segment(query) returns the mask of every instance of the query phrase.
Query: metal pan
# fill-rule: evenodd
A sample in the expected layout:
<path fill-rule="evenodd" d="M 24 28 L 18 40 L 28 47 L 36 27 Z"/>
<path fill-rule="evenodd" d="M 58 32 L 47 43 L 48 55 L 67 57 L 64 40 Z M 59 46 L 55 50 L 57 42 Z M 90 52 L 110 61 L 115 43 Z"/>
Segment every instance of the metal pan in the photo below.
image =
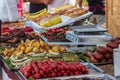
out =
<path fill-rule="evenodd" d="M 59 80 L 63 80 L 75 78 L 75 79 L 80 78 L 91 77 L 102 74 L 103 72 L 104 74 L 104 71 L 92 64 L 88 63 L 83 63 L 83 66 L 84 64 L 87 68 L 89 72 L 89 74 L 82 75 L 74 76 L 70 76 L 60 77 L 56 77 L 52 78 L 54 77 L 49 78 L 39 79 L 37 80 L 52 80 L 56 79 Z M 25 79 L 23 80 L 27 80 L 27 78 L 19 71 L 18 71 L 19 75 L 23 78 Z"/>

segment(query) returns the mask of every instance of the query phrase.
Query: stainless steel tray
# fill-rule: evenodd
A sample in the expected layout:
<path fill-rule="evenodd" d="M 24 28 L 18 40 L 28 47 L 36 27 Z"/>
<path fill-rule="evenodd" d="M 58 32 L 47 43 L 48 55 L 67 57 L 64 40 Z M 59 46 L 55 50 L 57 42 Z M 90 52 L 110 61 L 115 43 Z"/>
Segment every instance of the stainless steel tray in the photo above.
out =
<path fill-rule="evenodd" d="M 64 46 L 68 45 L 72 46 L 77 45 L 104 45 L 108 42 L 95 42 L 97 43 L 93 42 L 48 42 L 48 44 L 54 45 L 58 44 L 56 45 L 66 45 Z"/>
<path fill-rule="evenodd" d="M 109 75 L 105 74 L 96 74 L 92 75 L 84 75 L 78 76 L 80 75 L 76 76 L 63 77 L 49 78 L 48 78 L 42 79 L 44 78 L 40 79 L 36 79 L 39 80 L 97 80 L 97 78 L 101 78 L 105 80 L 117 80 L 115 78 Z M 27 80 L 27 78 L 25 76 L 24 77 L 20 71 L 17 73 L 19 73 L 21 77 L 25 80 Z"/>
<path fill-rule="evenodd" d="M 66 39 L 62 39 L 64 40 L 58 39 L 50 40 L 47 38 L 43 36 L 40 37 L 46 42 L 55 42 L 55 43 L 59 42 L 63 43 L 61 42 L 72 42 Z"/>
<path fill-rule="evenodd" d="M 108 30 L 97 25 L 96 25 L 92 27 L 87 26 L 89 27 L 82 26 L 78 26 L 76 30 L 75 28 L 74 31 L 78 33 L 89 32 L 104 32 L 108 31 Z M 73 27 L 74 27 L 74 26 L 73 25 Z"/>
<path fill-rule="evenodd" d="M 66 34 L 66 39 L 67 39 L 73 42 L 85 42 L 89 43 L 93 42 L 95 44 L 102 42 L 102 43 L 107 42 L 107 41 L 112 39 L 112 36 L 108 35 L 105 33 L 101 35 L 82 35 L 84 34 L 80 35 L 76 34 L 72 31 L 67 31 Z"/>
<path fill-rule="evenodd" d="M 82 47 L 75 47 L 67 48 L 67 51 L 72 53 L 79 54 L 83 53 L 85 50 L 90 50 L 88 49 L 93 50 L 93 46 L 84 46 Z M 101 63 L 91 63 L 98 66 L 103 65 L 113 64 L 113 62 L 105 62 Z M 80 59 L 80 61 L 84 63 L 85 62 L 87 61 L 85 61 Z"/>
<path fill-rule="evenodd" d="M 75 18 L 71 18 L 67 16 L 61 15 L 61 17 L 63 21 L 62 23 L 56 25 L 46 28 L 42 26 L 40 26 L 36 23 L 33 21 L 27 21 L 25 22 L 25 26 L 31 26 L 34 30 L 36 32 L 40 33 L 45 29 L 50 29 L 63 27 L 67 25 L 69 25 L 82 19 L 84 19 L 91 16 L 93 13 L 91 12 L 89 12 L 81 16 Z"/>
<path fill-rule="evenodd" d="M 87 13 L 77 17 L 73 18 L 72 17 L 73 22 L 76 22 L 83 19 L 88 18 L 93 15 L 93 12 L 89 12 L 89 10 Z"/>
<path fill-rule="evenodd" d="M 64 27 L 62 26 L 68 25 L 72 23 L 72 19 L 69 17 L 62 15 L 60 15 L 60 16 L 62 20 L 62 22 L 58 24 L 51 26 L 47 27 L 47 28 L 43 26 L 38 26 L 41 28 L 50 29 Z M 40 21 L 43 22 L 52 18 L 55 17 L 54 15 L 53 17 L 51 17 L 47 19 Z"/>
<path fill-rule="evenodd" d="M 88 12 L 88 13 L 82 15 L 75 18 L 73 18 L 66 16 L 62 15 L 62 20 L 64 20 L 63 23 L 61 23 L 57 25 L 50 27 L 46 28 L 48 29 L 53 28 L 57 28 L 61 27 L 72 24 L 73 23 L 78 21 L 89 17 L 92 16 L 93 13 L 92 12 Z M 67 20 L 67 18 L 68 18 L 68 19 Z"/>
<path fill-rule="evenodd" d="M 59 80 L 58 79 L 60 80 L 64 80 L 74 78 L 81 78 L 90 77 L 102 74 L 104 73 L 104 71 L 94 65 L 90 63 L 83 63 L 83 66 L 84 64 L 87 68 L 89 72 L 89 74 L 81 75 L 76 76 L 72 76 L 58 77 L 53 77 L 49 78 L 39 79 L 37 80 L 48 80 L 51 79 L 49 80 L 55 79 Z M 18 72 L 23 79 L 24 77 L 24 80 L 28 80 L 27 79 L 19 70 Z"/>

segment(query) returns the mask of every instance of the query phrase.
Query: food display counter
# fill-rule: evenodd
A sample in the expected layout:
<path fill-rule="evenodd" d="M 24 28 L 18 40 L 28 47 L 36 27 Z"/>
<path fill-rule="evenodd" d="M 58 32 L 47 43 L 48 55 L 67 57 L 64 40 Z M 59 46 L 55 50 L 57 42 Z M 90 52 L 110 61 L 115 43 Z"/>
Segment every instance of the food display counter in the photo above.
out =
<path fill-rule="evenodd" d="M 34 79 L 41 80 L 50 80 L 84 80 L 114 80 L 114 78 L 103 71 L 101 65 L 109 65 L 107 64 L 113 65 L 113 59 L 114 49 L 119 47 L 120 42 L 120 38 L 115 38 L 108 34 L 108 30 L 104 28 L 103 28 L 99 25 L 94 25 L 88 21 L 85 19 L 87 19 L 94 14 L 82 8 L 72 7 L 68 7 L 67 9 L 59 10 L 53 13 L 48 13 L 45 8 L 43 10 L 36 13 L 31 14 L 27 14 L 23 22 L 22 23 L 22 27 L 16 27 L 16 26 L 21 26 L 21 24 L 19 25 L 19 22 L 15 23 L 11 29 L 8 24 L 6 28 L 4 24 L 1 29 L 1 36 L 0 43 L 1 41 L 0 50 L 0 66 L 1 80 L 36 80 Z M 79 24 L 81 24 L 86 23 L 86 20 L 87 22 L 84 26 Z M 76 21 L 79 25 L 75 25 Z M 77 12 L 79 13 L 73 13 L 73 11 Z M 82 23 L 78 22 L 82 20 Z"/>

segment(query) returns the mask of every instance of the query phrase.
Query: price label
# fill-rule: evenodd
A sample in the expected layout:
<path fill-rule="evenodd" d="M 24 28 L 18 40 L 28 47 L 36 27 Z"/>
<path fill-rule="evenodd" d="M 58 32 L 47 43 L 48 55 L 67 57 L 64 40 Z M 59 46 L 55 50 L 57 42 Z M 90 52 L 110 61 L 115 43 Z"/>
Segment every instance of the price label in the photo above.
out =
<path fill-rule="evenodd" d="M 42 36 L 40 37 L 46 42 L 48 42 L 48 39 Z"/>
<path fill-rule="evenodd" d="M 73 42 L 78 42 L 79 40 L 78 36 L 72 33 L 66 33 L 66 39 L 67 39 Z"/>

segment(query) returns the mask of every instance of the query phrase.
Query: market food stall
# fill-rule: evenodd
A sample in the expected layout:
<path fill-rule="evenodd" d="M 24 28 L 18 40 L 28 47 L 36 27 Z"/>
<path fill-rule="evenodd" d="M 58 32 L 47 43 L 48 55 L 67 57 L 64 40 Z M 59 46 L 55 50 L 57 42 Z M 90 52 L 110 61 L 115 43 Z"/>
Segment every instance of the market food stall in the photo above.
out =
<path fill-rule="evenodd" d="M 25 80 L 46 79 L 59 80 L 63 79 L 64 80 L 69 79 L 90 80 L 114 80 L 115 78 L 110 75 L 106 73 L 101 69 L 100 69 L 98 65 L 104 65 L 108 64 L 113 65 L 114 49 L 118 48 L 120 43 L 120 39 L 112 37 L 108 32 L 108 29 L 102 27 L 89 21 L 89 19 L 93 14 L 94 13 L 90 12 L 83 8 L 80 8 L 69 5 L 64 5 L 49 12 L 45 9 L 35 13 L 29 13 L 25 16 L 24 21 L 20 21 L 13 23 L 3 24 L 1 30 L 1 36 L 0 43 L 1 41 L 0 52 L 0 57 L 2 69 L 2 79 L 5 80 L 11 79 L 14 80 Z M 4 76 L 8 76 L 8 78 L 6 77 Z M 11 26 L 13 27 L 8 27 Z"/>

